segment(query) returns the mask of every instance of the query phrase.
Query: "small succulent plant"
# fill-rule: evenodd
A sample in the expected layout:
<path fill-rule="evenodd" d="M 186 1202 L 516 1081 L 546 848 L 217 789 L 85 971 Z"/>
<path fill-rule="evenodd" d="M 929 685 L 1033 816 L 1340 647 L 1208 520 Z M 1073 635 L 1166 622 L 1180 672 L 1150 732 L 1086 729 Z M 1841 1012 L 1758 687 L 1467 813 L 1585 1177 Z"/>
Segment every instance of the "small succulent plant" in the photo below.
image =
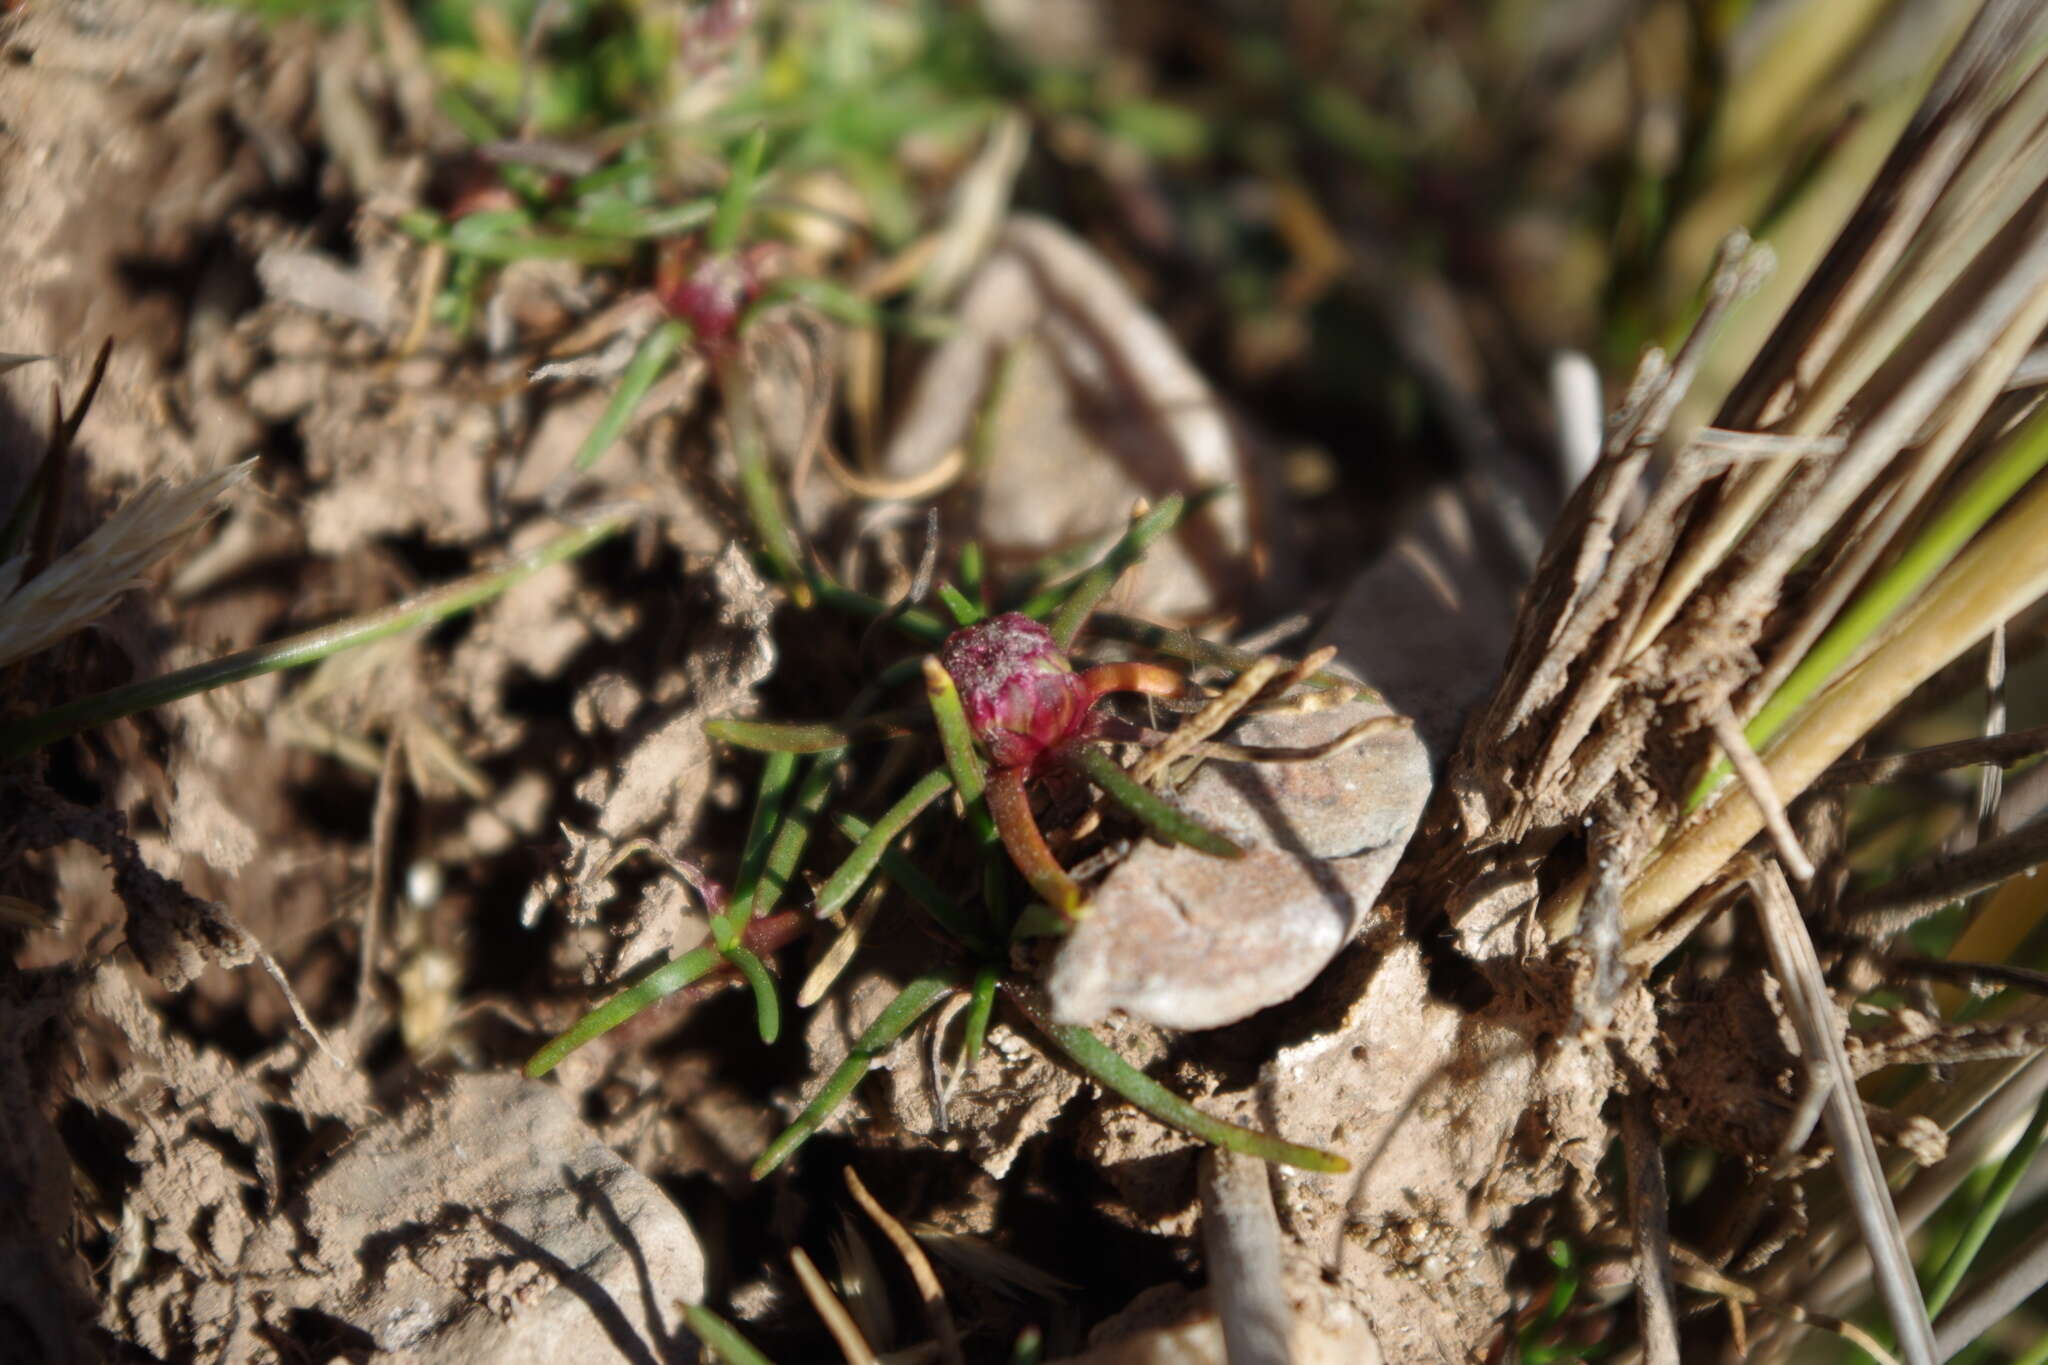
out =
<path fill-rule="evenodd" d="M 935 650 L 886 667 L 841 720 L 791 723 L 726 719 L 706 724 L 712 739 L 766 753 L 754 817 L 730 892 L 680 860 L 649 848 L 698 891 L 711 921 L 713 942 L 666 965 L 597 1008 L 535 1055 L 527 1070 L 542 1075 L 570 1052 L 674 991 L 715 973 L 749 982 L 763 1038 L 772 1040 L 780 1018 L 775 984 L 763 959 L 809 926 L 837 918 L 880 875 L 921 905 L 966 956 L 906 982 L 795 1121 L 754 1164 L 757 1176 L 775 1168 L 847 1098 L 875 1059 L 943 998 L 965 990 L 971 997 L 959 1058 L 964 1065 L 976 1058 L 999 990 L 1068 1059 L 1146 1112 L 1203 1140 L 1313 1170 L 1343 1170 L 1342 1158 L 1209 1117 L 1143 1074 L 1085 1029 L 1055 1024 L 1040 1009 L 1035 988 L 1012 970 L 1012 946 L 1026 937 L 1064 933 L 1088 907 L 1083 888 L 1055 857 L 1032 809 L 1033 784 L 1097 789 L 1157 837 L 1227 859 L 1243 852 L 1233 841 L 1193 820 L 1119 763 L 1109 744 L 1159 745 L 1155 760 L 1180 752 L 1175 738 L 1117 715 L 1105 702 L 1115 694 L 1135 694 L 1182 708 L 1205 696 L 1181 671 L 1158 662 L 1118 661 L 1075 668 L 1073 643 L 1110 587 L 1186 510 L 1174 496 L 1136 518 L 1126 536 L 1092 569 L 991 616 L 983 606 L 978 552 L 961 566 L 966 591 L 939 585 L 953 622 L 908 603 L 891 608 L 816 575 L 808 583 L 821 603 L 883 619 Z M 809 913 L 779 910 L 852 743 L 870 737 L 904 738 L 934 728 L 944 758 L 870 823 L 845 814 L 836 821 L 855 846 L 816 890 Z M 1119 620 L 1124 637 L 1159 652 L 1243 675 L 1239 684 L 1207 703 L 1189 725 L 1205 734 L 1262 691 L 1267 683 L 1351 690 L 1341 680 L 1196 640 L 1186 634 Z M 950 790 L 975 836 L 978 885 L 958 900 L 896 845 L 917 818 Z M 877 712 L 876 700 L 922 673 L 925 706 Z M 1005 862 L 1014 866 L 1041 904 L 1014 909 Z"/>
<path fill-rule="evenodd" d="M 1227 858 L 1242 852 L 1222 835 L 1193 824 L 1125 774 L 1095 742 L 1112 726 L 1099 704 L 1112 693 L 1130 692 L 1177 700 L 1190 690 L 1180 674 L 1157 664 L 1107 663 L 1077 673 L 1048 626 L 1014 611 L 963 627 L 949 636 L 936 661 L 955 688 L 971 734 L 991 765 L 985 792 L 995 827 L 1017 868 L 1053 909 L 1072 919 L 1084 906 L 1080 889 L 1055 861 L 1031 811 L 1026 782 L 1049 768 L 1066 767 L 1086 776 L 1158 834 Z M 927 682 L 938 708 L 945 689 L 927 668 Z"/>

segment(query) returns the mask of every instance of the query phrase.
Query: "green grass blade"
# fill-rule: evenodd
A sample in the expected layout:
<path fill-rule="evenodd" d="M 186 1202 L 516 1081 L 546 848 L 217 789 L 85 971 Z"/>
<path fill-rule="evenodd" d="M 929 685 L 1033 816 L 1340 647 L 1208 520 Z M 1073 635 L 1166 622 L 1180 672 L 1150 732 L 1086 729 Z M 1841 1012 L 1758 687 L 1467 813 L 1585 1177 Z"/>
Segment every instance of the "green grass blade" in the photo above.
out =
<path fill-rule="evenodd" d="M 820 891 L 817 900 L 817 913 L 827 915 L 842 909 L 859 891 L 880 861 L 889 844 L 904 831 L 915 817 L 952 786 L 952 777 L 944 768 L 928 773 L 877 821 Z"/>
<path fill-rule="evenodd" d="M 741 929 L 753 914 L 753 902 L 794 774 L 796 757 L 787 751 L 775 751 L 767 757 L 748 834 L 743 846 L 739 869 L 726 911 L 712 920 L 713 934 L 721 949 L 729 952 L 738 942 Z"/>
<path fill-rule="evenodd" d="M 801 722 L 770 722 L 728 718 L 706 721 L 704 731 L 711 738 L 743 748 L 767 752 L 825 753 L 861 740 L 900 736 L 912 733 L 915 723 L 929 718 L 927 708 L 902 708 L 852 720 Z"/>
<path fill-rule="evenodd" d="M 979 605 L 949 583 L 941 581 L 936 588 L 937 593 L 958 625 L 963 628 L 975 624 L 984 618 L 985 613 Z"/>
<path fill-rule="evenodd" d="M 973 735 L 954 681 L 935 656 L 926 656 L 923 665 L 927 696 L 954 785 L 966 805 L 971 808 L 981 805 L 986 782 L 981 759 L 975 749 Z"/>
<path fill-rule="evenodd" d="M 572 1027 L 548 1042 L 526 1064 L 525 1073 L 534 1079 L 545 1075 L 575 1050 L 624 1023 L 649 1006 L 716 970 L 725 961 L 715 944 L 702 946 L 668 963 L 580 1018 Z"/>
<path fill-rule="evenodd" d="M 1244 856 L 1244 850 L 1225 836 L 1193 819 L 1130 777 L 1108 752 L 1095 744 L 1080 743 L 1059 750 L 1058 757 L 1103 790 L 1109 797 L 1162 838 L 1220 857 L 1235 858 Z"/>
<path fill-rule="evenodd" d="M 1070 648 L 1085 622 L 1124 571 L 1141 560 L 1151 545 L 1177 525 L 1186 510 L 1186 500 L 1177 492 L 1162 499 L 1158 505 L 1134 521 L 1115 545 L 1067 591 L 1050 621 L 1050 630 L 1060 648 Z"/>
<path fill-rule="evenodd" d="M 966 1018 L 961 1047 L 962 1068 L 971 1067 L 979 1058 L 986 1038 L 1000 977 L 997 968 L 992 965 L 985 965 L 978 970 L 973 987 L 973 994 Z"/>
<path fill-rule="evenodd" d="M 928 647 L 941 646 L 953 628 L 936 614 L 920 608 L 897 611 L 892 605 L 814 574 L 811 586 L 819 604 L 871 619 L 887 618 L 891 625 L 915 641 Z"/>
<path fill-rule="evenodd" d="M 809 765 L 770 848 L 760 875 L 752 912 L 757 917 L 772 913 L 779 906 L 780 900 L 804 852 L 845 753 L 844 748 L 822 751 Z"/>
<path fill-rule="evenodd" d="M 753 1346 L 733 1327 L 712 1311 L 700 1304 L 684 1305 L 685 1321 L 692 1332 L 726 1365 L 773 1365 L 768 1357 Z"/>
<path fill-rule="evenodd" d="M 723 951 L 725 958 L 737 967 L 751 989 L 756 1003 L 757 1027 L 762 1043 L 772 1045 L 779 1035 L 779 1000 L 773 978 L 760 958 L 748 948 L 736 945 Z"/>
<path fill-rule="evenodd" d="M 578 471 L 588 470 L 610 447 L 627 425 L 633 414 L 661 374 L 675 358 L 689 339 L 690 329 L 680 321 L 668 320 L 653 329 L 641 343 L 621 377 L 618 386 L 579 452 L 574 465 Z"/>
<path fill-rule="evenodd" d="M 1204 1142 L 1272 1162 L 1320 1173 L 1337 1174 L 1350 1170 L 1350 1163 L 1341 1155 L 1287 1142 L 1275 1136 L 1213 1118 L 1138 1070 L 1085 1028 L 1053 1024 L 1018 990 L 1011 994 L 1048 1039 L 1084 1072 L 1155 1119 Z"/>
<path fill-rule="evenodd" d="M 608 199 L 581 208 L 563 218 L 563 223 L 593 237 L 613 237 L 640 241 L 678 236 L 700 227 L 712 220 L 716 205 L 708 199 L 655 207 Z"/>
<path fill-rule="evenodd" d="M 633 518 L 622 512 L 579 527 L 501 565 L 417 595 L 385 609 L 73 701 L 0 731 L 0 759 L 25 754 L 56 740 L 150 708 L 272 672 L 309 665 L 343 651 L 447 619 L 482 604 L 546 567 L 571 559 L 621 531 Z"/>
<path fill-rule="evenodd" d="M 793 1123 L 778 1136 L 755 1162 L 749 1174 L 757 1180 L 775 1169 L 833 1114 L 867 1073 L 873 1061 L 884 1052 L 931 1007 L 960 985 L 952 972 L 936 972 L 913 979 L 857 1039 L 850 1053 Z"/>
<path fill-rule="evenodd" d="M 720 195 L 707 242 L 710 253 L 724 255 L 736 249 L 744 229 L 757 185 L 767 141 L 766 128 L 757 128 L 742 144 L 731 164 L 727 183 Z"/>
<path fill-rule="evenodd" d="M 1974 1259 L 1990 1235 L 2048 1135 L 2048 1098 L 2042 1100 L 2018 1142 L 2009 1150 L 1980 1203 L 1973 1212 L 1963 1233 L 1925 1295 L 1928 1317 L 1937 1317 L 1948 1303 Z"/>
<path fill-rule="evenodd" d="M 1908 549 L 1847 608 L 1744 728 L 1752 747 L 1762 750 L 1809 700 L 1840 672 L 1856 653 L 1956 557 L 1974 536 L 2048 463 L 2048 408 L 2034 414 L 2005 444 L 1971 483 L 1949 499 Z M 1689 797 L 1687 810 L 1696 809 L 1731 773 L 1725 759 L 1717 762 Z"/>
<path fill-rule="evenodd" d="M 564 260 L 587 265 L 625 265 L 631 263 L 639 250 L 633 241 L 617 237 L 521 234 L 502 236 L 481 236 L 467 242 L 449 241 L 450 252 L 490 264 L 504 264 L 526 260 Z"/>
<path fill-rule="evenodd" d="M 811 606 L 814 590 L 802 569 L 796 539 L 784 513 L 782 497 L 769 462 L 766 441 L 754 406 L 749 374 L 740 359 L 741 347 L 730 347 L 716 357 L 715 367 L 738 468 L 741 495 L 764 557 L 799 607 Z"/>

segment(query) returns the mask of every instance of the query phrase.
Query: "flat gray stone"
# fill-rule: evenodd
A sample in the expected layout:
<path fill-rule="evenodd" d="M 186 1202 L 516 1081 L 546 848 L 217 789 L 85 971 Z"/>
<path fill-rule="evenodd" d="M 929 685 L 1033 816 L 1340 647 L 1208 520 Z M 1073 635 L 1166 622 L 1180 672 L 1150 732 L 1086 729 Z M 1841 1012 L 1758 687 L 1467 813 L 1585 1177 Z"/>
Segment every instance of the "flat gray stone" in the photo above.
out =
<path fill-rule="evenodd" d="M 305 1220 L 330 1286 L 319 1309 L 360 1328 L 397 1359 L 484 1365 L 576 1365 L 581 1362 L 658 1362 L 680 1357 L 678 1304 L 701 1300 L 705 1277 L 704 1254 L 688 1222 L 661 1189 L 600 1141 L 553 1088 L 515 1076 L 461 1076 L 447 1094 L 404 1120 L 378 1128 L 347 1149 L 307 1190 Z"/>
<path fill-rule="evenodd" d="M 1246 846 L 1246 857 L 1229 860 L 1149 841 L 1138 846 L 1096 889 L 1088 915 L 1061 946 L 1046 981 L 1050 1007 L 1058 1023 L 1091 1023 L 1115 1009 L 1168 1028 L 1199 1029 L 1224 1026 L 1293 996 L 1308 984 L 1359 927 L 1404 849 L 1431 789 L 1428 754 L 1411 729 L 1377 733 L 1351 749 L 1318 760 L 1276 763 L 1208 763 L 1178 796 L 1183 809 Z M 1358 701 L 1323 712 L 1248 720 L 1232 737 L 1249 744 L 1307 748 L 1388 710 L 1378 702 Z"/>

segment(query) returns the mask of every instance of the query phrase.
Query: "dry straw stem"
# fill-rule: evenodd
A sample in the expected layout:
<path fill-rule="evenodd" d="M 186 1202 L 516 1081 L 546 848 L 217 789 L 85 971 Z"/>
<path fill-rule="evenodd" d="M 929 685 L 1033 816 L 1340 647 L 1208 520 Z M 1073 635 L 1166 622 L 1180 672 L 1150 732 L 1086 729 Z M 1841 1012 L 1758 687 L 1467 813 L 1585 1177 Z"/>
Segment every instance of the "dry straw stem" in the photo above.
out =
<path fill-rule="evenodd" d="M 80 630 L 104 613 L 123 592 L 142 585 L 142 575 L 185 535 L 215 511 L 219 496 L 247 477 L 255 462 L 249 460 L 177 486 L 160 479 L 147 483 L 84 540 L 23 583 L 29 553 L 25 551 L 0 564 L 0 667 L 25 658 Z"/>
<path fill-rule="evenodd" d="M 881 1205 L 867 1189 L 852 1166 L 844 1168 L 844 1178 L 850 1193 L 904 1259 L 919 1293 L 926 1317 L 939 1343 L 941 1358 L 949 1365 L 959 1365 L 962 1357 L 958 1332 L 936 1275 L 923 1250 L 902 1224 Z"/>
<path fill-rule="evenodd" d="M 878 1365 L 877 1358 L 847 1309 L 803 1249 L 795 1248 L 789 1255 L 803 1291 L 827 1326 L 848 1365 Z"/>
<path fill-rule="evenodd" d="M 1877 725 L 1922 682 L 2048 591 L 2048 482 L 2026 493 L 1986 535 L 1960 556 L 1917 603 L 1906 611 L 1866 660 L 1826 690 L 1764 757 L 1773 789 L 1785 799 L 1804 791 L 1824 770 Z M 1731 789 L 1651 863 L 1624 899 L 1624 930 L 1633 940 L 1647 933 L 1763 828 L 1762 810 L 1747 790 Z"/>
<path fill-rule="evenodd" d="M 1646 1365 L 1679 1365 L 1682 1359 L 1673 1282 L 1672 1250 L 1669 1225 L 1670 1200 L 1657 1133 L 1647 1097 L 1638 1095 L 1625 1098 L 1619 1107 L 1625 1155 L 1639 1323 Z"/>
<path fill-rule="evenodd" d="M 1826 1090 L 1824 1117 L 1853 1211 L 1873 1261 L 1877 1288 L 1887 1306 L 1907 1365 L 1936 1365 L 1933 1331 L 1844 1048 L 1833 1002 L 1801 914 L 1780 867 L 1766 862 L 1751 882 L 1761 925 L 1808 1071 L 1808 1085 Z"/>

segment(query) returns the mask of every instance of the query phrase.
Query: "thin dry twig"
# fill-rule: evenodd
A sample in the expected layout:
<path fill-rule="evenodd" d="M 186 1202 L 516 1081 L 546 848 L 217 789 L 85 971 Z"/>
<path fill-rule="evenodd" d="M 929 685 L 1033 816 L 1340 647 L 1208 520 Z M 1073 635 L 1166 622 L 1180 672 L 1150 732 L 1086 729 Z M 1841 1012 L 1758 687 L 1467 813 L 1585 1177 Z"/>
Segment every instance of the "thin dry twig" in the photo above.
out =
<path fill-rule="evenodd" d="M 1271 681 L 1288 667 L 1287 662 L 1275 656 L 1263 656 L 1235 679 L 1229 687 L 1208 702 L 1200 711 L 1177 726 L 1165 742 L 1146 751 L 1130 771 L 1134 780 L 1148 786 L 1172 764 L 1191 753 L 1195 747 L 1228 725 Z"/>
<path fill-rule="evenodd" d="M 1639 1324 L 1647 1365 L 1678 1365 L 1681 1360 L 1668 1218 L 1669 1199 L 1661 1153 L 1646 1096 L 1631 1096 L 1621 1104 L 1621 1126 L 1626 1158 Z"/>
<path fill-rule="evenodd" d="M 1965 739 L 1891 755 L 1840 762 L 1827 769 L 1814 783 L 1816 790 L 1855 785 L 1873 785 L 1980 763 L 2007 765 L 2048 751 L 2048 724 L 2027 729 Z"/>
<path fill-rule="evenodd" d="M 1962 898 L 1995 886 L 2014 875 L 2028 873 L 2048 860 L 2048 821 L 2042 821 L 1990 840 L 1961 853 L 1935 859 L 1888 882 L 1848 897 L 1841 906 L 1846 925 L 1855 933 L 1875 938 L 1888 936 Z"/>
<path fill-rule="evenodd" d="M 1795 882 L 1803 886 L 1813 880 L 1815 869 L 1793 829 L 1783 803 L 1773 786 L 1770 774 L 1749 744 L 1733 714 L 1725 704 L 1715 710 L 1711 723 L 1716 739 L 1761 811 L 1764 825 L 1780 858 Z"/>
<path fill-rule="evenodd" d="M 393 856 L 401 786 L 399 774 L 404 742 L 402 730 L 395 730 L 387 742 L 372 809 L 370 846 L 371 884 L 363 912 L 355 999 L 347 1031 L 352 1038 L 359 1039 L 361 1026 L 372 995 L 375 965 L 383 921 L 390 909 Z"/>
<path fill-rule="evenodd" d="M 963 1360 L 958 1332 L 942 1289 L 928 1259 L 914 1238 L 869 1192 L 850 1164 L 842 1172 L 849 1192 L 904 1259 L 919 1293 L 926 1318 L 939 1342 L 942 1358 L 954 1365 Z"/>
<path fill-rule="evenodd" d="M 1718 1296 L 1734 1304 L 1758 1308 L 1785 1317 L 1791 1321 L 1836 1333 L 1862 1349 L 1884 1365 L 1900 1364 L 1875 1338 L 1853 1323 L 1825 1314 L 1810 1311 L 1800 1305 L 1765 1295 L 1727 1276 L 1683 1247 L 1675 1247 L 1674 1277 L 1688 1287 Z"/>

